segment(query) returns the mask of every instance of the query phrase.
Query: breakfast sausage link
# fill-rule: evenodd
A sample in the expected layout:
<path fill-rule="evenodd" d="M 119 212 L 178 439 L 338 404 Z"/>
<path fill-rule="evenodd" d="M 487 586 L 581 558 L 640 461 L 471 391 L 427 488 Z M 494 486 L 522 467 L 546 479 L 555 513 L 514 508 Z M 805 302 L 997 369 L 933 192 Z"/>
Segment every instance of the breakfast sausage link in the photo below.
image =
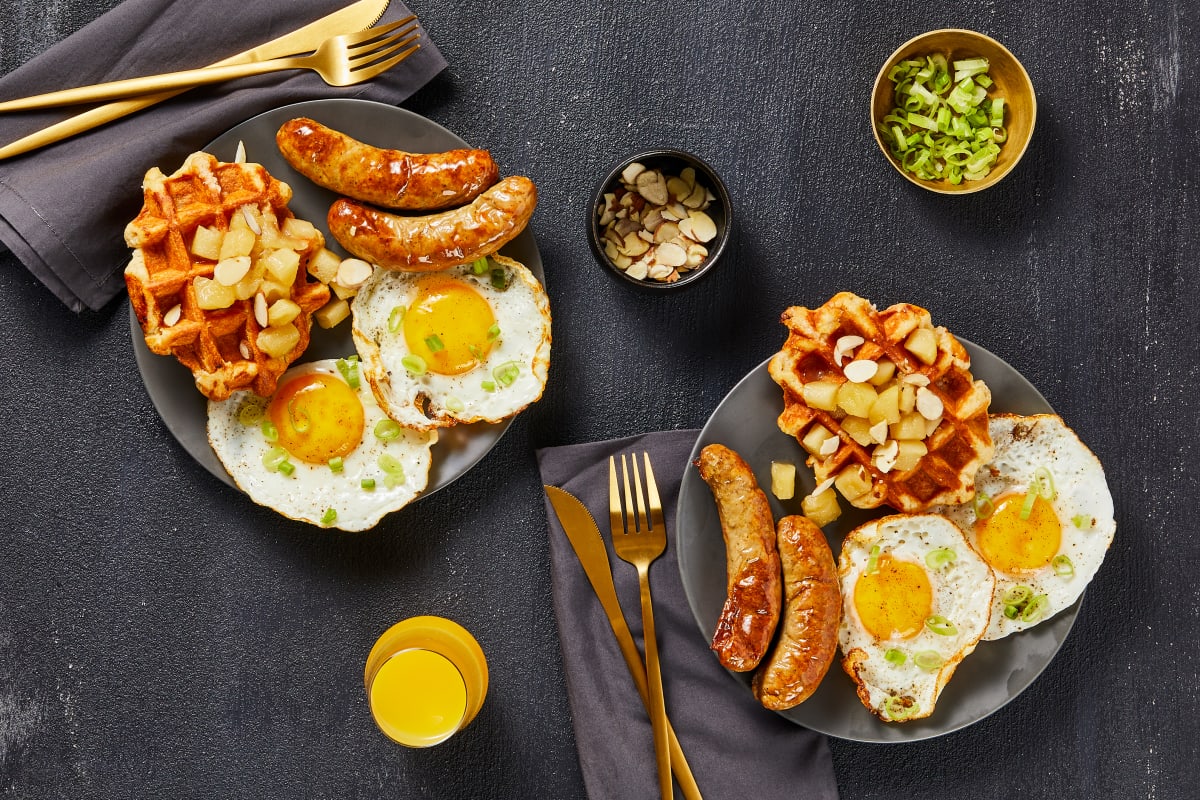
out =
<path fill-rule="evenodd" d="M 330 209 L 327 219 L 330 233 L 349 253 L 388 269 L 413 272 L 435 271 L 470 262 L 497 252 L 527 225 L 536 206 L 537 192 L 533 182 L 526 177 L 511 176 L 496 184 L 467 206 L 431 215 L 407 217 L 387 213 L 345 198 L 338 199 Z"/>
<path fill-rule="evenodd" d="M 722 445 L 712 444 L 704 447 L 697 462 L 701 476 L 712 490 L 721 522 L 726 549 L 727 597 L 716 627 L 711 646 L 721 664 L 730 670 L 742 672 L 754 669 L 766 654 L 778 623 L 781 609 L 781 567 L 776 545 L 773 518 L 766 496 L 758 485 L 752 470 L 736 452 Z"/>
<path fill-rule="evenodd" d="M 828 670 L 836 653 L 842 603 L 836 565 L 825 535 L 818 526 L 804 516 L 788 516 L 781 519 L 778 526 L 777 541 L 783 573 L 785 604 L 782 631 L 770 658 L 756 673 L 753 684 L 754 694 L 765 707 L 774 710 L 784 710 L 800 704 L 814 692 Z"/>
<path fill-rule="evenodd" d="M 423 154 L 374 147 L 308 118 L 297 118 L 284 123 L 276 134 L 277 147 L 291 166 L 314 183 L 345 196 L 392 209 L 428 211 L 454 207 L 471 201 L 499 179 L 498 167 L 487 150 L 457 149 L 444 152 Z"/>

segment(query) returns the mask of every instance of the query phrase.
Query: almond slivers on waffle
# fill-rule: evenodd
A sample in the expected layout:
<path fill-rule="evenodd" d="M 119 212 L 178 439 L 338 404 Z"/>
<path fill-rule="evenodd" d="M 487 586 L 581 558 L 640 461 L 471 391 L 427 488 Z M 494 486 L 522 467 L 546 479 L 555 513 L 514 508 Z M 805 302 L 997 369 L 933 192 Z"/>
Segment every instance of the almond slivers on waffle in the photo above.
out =
<path fill-rule="evenodd" d="M 898 304 L 879 311 L 866 299 L 843 291 L 818 308 L 791 307 L 781 315 L 789 333 L 784 346 L 769 362 L 769 374 L 784 390 L 784 410 L 778 419 L 780 429 L 796 438 L 808 453 L 818 487 L 804 502 L 805 512 L 823 525 L 841 513 L 832 487 L 855 507 L 867 509 L 887 505 L 904 512 L 920 512 L 941 504 L 958 504 L 973 498 L 975 473 L 994 453 L 988 429 L 989 388 L 971 376 L 969 356 L 961 343 L 943 327 L 934 327 L 928 310 L 909 304 Z"/>
<path fill-rule="evenodd" d="M 125 242 L 135 251 L 124 273 L 130 299 L 150 351 L 163 355 L 172 354 L 193 372 L 197 388 L 208 398 L 221 401 L 237 390 L 248 389 L 262 396 L 272 395 L 279 377 L 309 344 L 312 314 L 331 298 L 328 286 L 308 280 L 308 263 L 322 251 L 325 239 L 314 226 L 293 216 L 287 207 L 293 193 L 287 184 L 275 179 L 258 163 L 222 163 L 210 154 L 199 152 L 189 156 L 179 170 L 168 176 L 156 167 L 147 172 L 143 182 L 144 205 L 136 219 L 125 228 Z"/>

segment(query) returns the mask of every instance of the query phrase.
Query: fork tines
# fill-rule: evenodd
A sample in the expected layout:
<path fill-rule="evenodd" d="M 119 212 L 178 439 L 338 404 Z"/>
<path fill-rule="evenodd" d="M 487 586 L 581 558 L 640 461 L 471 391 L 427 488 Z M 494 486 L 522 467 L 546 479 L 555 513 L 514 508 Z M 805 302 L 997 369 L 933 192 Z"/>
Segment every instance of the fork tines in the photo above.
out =
<path fill-rule="evenodd" d="M 645 492 L 643 496 L 643 480 L 638 468 L 636 455 L 631 455 L 628 463 L 625 454 L 620 455 L 621 468 L 621 487 L 618 486 L 615 455 L 609 457 L 610 522 L 614 531 L 620 529 L 627 533 L 648 532 L 663 524 L 662 506 L 648 453 L 643 452 L 645 479 Z M 630 477 L 629 462 L 632 463 L 632 481 Z M 621 488 L 625 491 L 622 504 Z"/>

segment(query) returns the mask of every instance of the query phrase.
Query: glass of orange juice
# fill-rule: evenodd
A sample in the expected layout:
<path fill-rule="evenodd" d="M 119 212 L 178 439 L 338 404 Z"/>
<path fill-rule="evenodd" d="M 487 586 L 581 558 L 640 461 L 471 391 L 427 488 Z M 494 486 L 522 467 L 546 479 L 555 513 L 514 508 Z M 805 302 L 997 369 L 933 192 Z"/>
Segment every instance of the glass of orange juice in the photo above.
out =
<path fill-rule="evenodd" d="M 399 744 L 416 748 L 428 747 L 444 742 L 472 721 L 482 705 L 487 690 L 488 674 L 485 656 L 477 642 L 467 630 L 451 620 L 433 616 L 420 616 L 404 620 L 392 626 L 377 640 L 367 659 L 364 675 L 366 693 L 373 717 L 383 733 Z"/>

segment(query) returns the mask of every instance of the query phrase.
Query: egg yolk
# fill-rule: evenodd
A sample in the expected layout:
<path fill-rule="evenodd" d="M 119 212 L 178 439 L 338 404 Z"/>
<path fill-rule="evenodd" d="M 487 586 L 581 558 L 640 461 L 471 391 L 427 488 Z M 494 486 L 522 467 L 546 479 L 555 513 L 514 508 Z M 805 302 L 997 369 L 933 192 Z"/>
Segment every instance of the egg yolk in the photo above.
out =
<path fill-rule="evenodd" d="M 447 375 L 461 374 L 468 371 L 487 358 L 495 338 L 495 316 L 487 299 L 470 285 L 447 276 L 434 276 L 422 280 L 416 298 L 404 315 L 403 330 L 409 351 L 423 359 L 431 372 Z"/>
<path fill-rule="evenodd" d="M 278 444 L 295 457 L 308 463 L 323 464 L 333 458 L 348 455 L 361 442 L 364 426 L 364 411 L 357 393 L 344 382 L 335 376 L 323 373 L 312 373 L 296 377 L 279 388 L 268 406 L 267 415 L 278 431 Z"/>
<path fill-rule="evenodd" d="M 856 609 L 865 629 L 878 639 L 909 638 L 920 632 L 932 611 L 932 588 L 925 569 L 915 563 L 893 558 L 885 553 L 879 557 L 876 572 L 861 574 L 854 587 L 854 601 Z"/>
<path fill-rule="evenodd" d="M 976 522 L 976 537 L 979 551 L 985 560 L 995 569 L 1008 573 L 1027 572 L 1047 566 L 1057 553 L 1061 545 L 1062 527 L 1051 503 L 1038 496 L 1027 519 L 1021 519 L 1020 513 L 1026 497 L 1025 493 L 1010 493 L 997 498 L 993 514 Z"/>

